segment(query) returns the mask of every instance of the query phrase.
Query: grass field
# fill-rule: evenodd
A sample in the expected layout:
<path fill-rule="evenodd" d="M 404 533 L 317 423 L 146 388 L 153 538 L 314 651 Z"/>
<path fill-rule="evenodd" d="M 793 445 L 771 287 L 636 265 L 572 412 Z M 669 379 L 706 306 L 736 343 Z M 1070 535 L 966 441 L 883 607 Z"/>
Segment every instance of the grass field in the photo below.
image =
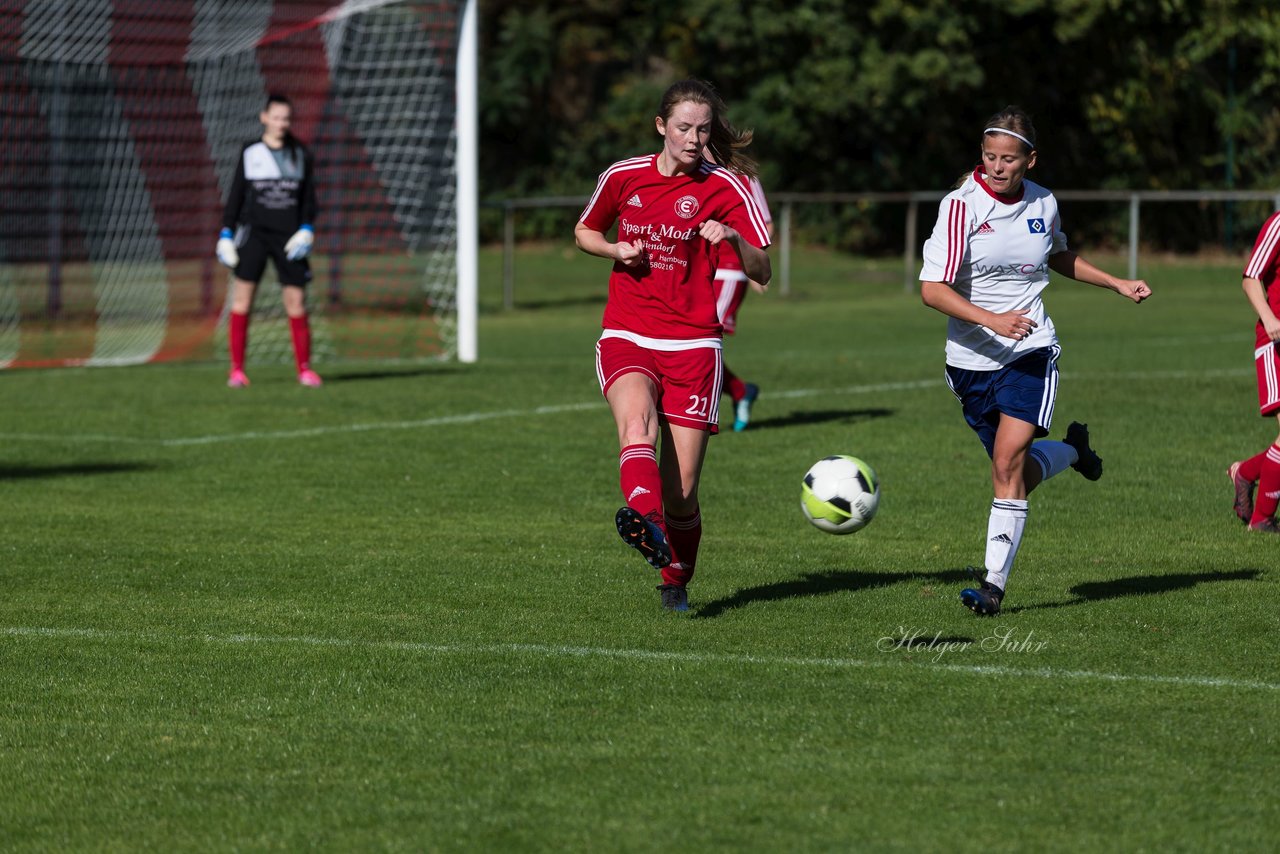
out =
<path fill-rule="evenodd" d="M 990 492 L 986 458 L 942 381 L 943 318 L 902 293 L 900 265 L 797 252 L 790 298 L 749 298 L 726 360 L 763 389 L 752 429 L 713 438 L 702 487 L 705 532 L 688 614 L 661 612 L 652 571 L 616 538 L 617 441 L 592 370 L 607 265 L 555 246 L 521 254 L 517 311 L 503 314 L 496 256 L 486 253 L 479 364 L 323 364 L 324 389 L 298 388 L 286 367 L 250 368 L 253 387 L 231 392 L 218 364 L 0 372 L 0 850 L 255 850 L 1272 851 L 1280 834 L 1280 576 L 1280 541 L 1245 531 L 1233 515 L 1225 466 L 1274 440 L 1275 423 L 1257 418 L 1250 313 L 1238 286 L 1240 265 L 1153 264 L 1143 270 L 1156 296 L 1136 307 L 1107 292 L 1057 279 L 1046 295 L 1065 350 L 1054 437 L 1072 420 L 1087 421 L 1108 469 L 1097 484 L 1068 471 L 1033 494 L 1028 529 L 1000 618 L 980 621 L 957 602 L 966 565 L 981 562 Z M 883 492 L 878 518 L 858 535 L 832 538 L 808 526 L 798 508 L 801 474 L 829 453 L 856 453 L 878 468 Z"/>

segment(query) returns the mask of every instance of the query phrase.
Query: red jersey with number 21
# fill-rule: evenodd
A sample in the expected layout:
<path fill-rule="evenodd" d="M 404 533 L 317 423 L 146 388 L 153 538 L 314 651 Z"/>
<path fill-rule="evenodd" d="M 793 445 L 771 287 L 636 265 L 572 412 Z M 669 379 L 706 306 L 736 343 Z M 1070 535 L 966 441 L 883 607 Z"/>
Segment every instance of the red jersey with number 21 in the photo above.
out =
<path fill-rule="evenodd" d="M 662 176 L 657 167 L 657 154 L 620 161 L 604 171 L 579 221 L 604 234 L 617 221 L 617 242 L 642 243 L 644 262 L 632 268 L 615 261 L 602 326 L 648 338 L 685 340 L 721 337 L 712 283 L 714 275 L 713 246 L 697 233 L 701 224 L 711 219 L 733 228 L 748 242 L 762 250 L 770 244 L 764 218 L 746 188 L 729 170 L 703 161 L 690 175 Z"/>

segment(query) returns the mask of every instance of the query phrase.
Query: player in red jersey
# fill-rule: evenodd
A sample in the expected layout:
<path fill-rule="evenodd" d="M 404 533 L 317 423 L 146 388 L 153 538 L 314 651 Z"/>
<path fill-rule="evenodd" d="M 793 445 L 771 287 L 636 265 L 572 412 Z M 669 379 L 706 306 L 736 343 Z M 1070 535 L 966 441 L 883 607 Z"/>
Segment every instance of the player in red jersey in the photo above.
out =
<path fill-rule="evenodd" d="M 598 379 L 614 418 L 620 443 L 620 485 L 626 503 L 614 517 L 620 535 L 662 573 L 661 600 L 667 610 L 688 610 L 686 586 L 693 576 L 702 529 L 697 489 L 709 436 L 716 431 L 722 375 L 721 331 L 712 284 L 714 247 L 725 244 L 738 253 L 747 276 L 766 285 L 770 279 L 769 238 L 763 216 L 734 172 L 754 175 L 754 164 L 741 153 L 752 137 L 728 123 L 724 101 L 708 83 L 687 79 L 671 86 L 663 96 L 654 124 L 663 144 L 659 153 L 616 162 L 604 171 L 575 229 L 576 244 L 586 253 L 613 260 L 601 337 L 596 347 Z M 605 235 L 617 223 L 616 243 Z"/>
<path fill-rule="evenodd" d="M 718 314 L 722 323 L 724 334 L 731 335 L 736 332 L 736 315 L 749 289 L 765 294 L 767 287 L 749 278 L 743 270 L 740 259 L 732 249 L 722 244 L 717 246 L 714 285 Z M 723 391 L 729 395 L 734 406 L 734 432 L 742 431 L 748 426 L 752 407 L 759 394 L 759 387 L 754 383 L 746 383 L 725 365 Z M 772 218 L 759 178 L 739 175 L 740 180 L 744 182 L 763 216 L 771 239 L 773 234 Z"/>
<path fill-rule="evenodd" d="M 1263 417 L 1275 414 L 1280 424 L 1280 354 L 1276 345 L 1280 338 L 1280 212 L 1276 212 L 1264 223 L 1243 274 L 1242 288 L 1257 317 L 1255 351 L 1260 413 Z M 1275 516 L 1280 497 L 1280 435 L 1275 442 L 1262 452 L 1248 459 L 1234 463 L 1227 469 L 1235 490 L 1234 508 L 1238 517 L 1253 530 L 1270 533 L 1280 533 Z M 1258 490 L 1255 504 L 1255 485 Z"/>

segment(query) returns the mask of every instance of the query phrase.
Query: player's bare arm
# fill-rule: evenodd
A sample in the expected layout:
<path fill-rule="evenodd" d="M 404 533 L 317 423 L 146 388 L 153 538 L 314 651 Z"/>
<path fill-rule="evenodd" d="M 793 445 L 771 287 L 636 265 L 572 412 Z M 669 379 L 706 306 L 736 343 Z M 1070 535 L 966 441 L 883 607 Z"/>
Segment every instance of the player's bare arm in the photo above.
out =
<path fill-rule="evenodd" d="M 749 280 L 757 282 L 764 288 L 772 278 L 771 263 L 766 252 L 743 239 L 737 230 L 715 220 L 708 220 L 699 225 L 699 235 L 715 246 L 724 240 L 731 243 L 741 258 L 743 269 Z"/>
<path fill-rule="evenodd" d="M 959 294 L 948 284 L 941 282 L 921 281 L 921 298 L 925 305 L 951 317 L 985 327 L 1003 337 L 1020 340 L 1030 334 L 1038 324 L 1027 315 L 1028 309 L 1017 309 L 1001 313 L 997 313 L 981 308 Z"/>
<path fill-rule="evenodd" d="M 638 242 L 626 242 L 610 243 L 604 234 L 580 223 L 575 226 L 575 243 L 583 251 L 589 254 L 617 261 L 628 267 L 635 267 L 643 263 L 643 244 Z"/>
<path fill-rule="evenodd" d="M 759 282 L 748 277 L 748 283 L 752 290 L 757 293 L 763 294 L 767 292 L 768 284 Z M 774 227 L 771 220 L 765 225 L 771 241 L 774 235 Z"/>
<path fill-rule="evenodd" d="M 1266 333 L 1271 341 L 1280 341 L 1280 320 L 1271 309 L 1267 299 L 1265 287 L 1259 279 L 1245 276 L 1242 281 L 1242 287 L 1245 294 L 1263 326 Z"/>
<path fill-rule="evenodd" d="M 1050 268 L 1062 275 L 1087 284 L 1108 288 L 1136 303 L 1140 303 L 1153 293 L 1145 280 L 1131 280 L 1118 278 L 1107 273 L 1073 252 L 1068 251 L 1050 255 L 1048 261 Z"/>

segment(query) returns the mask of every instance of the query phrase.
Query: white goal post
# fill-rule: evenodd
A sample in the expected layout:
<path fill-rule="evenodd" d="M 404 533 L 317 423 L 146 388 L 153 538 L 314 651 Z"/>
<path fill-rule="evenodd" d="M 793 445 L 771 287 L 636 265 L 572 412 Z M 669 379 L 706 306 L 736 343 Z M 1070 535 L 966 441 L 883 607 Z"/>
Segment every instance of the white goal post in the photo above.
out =
<path fill-rule="evenodd" d="M 224 356 L 227 272 L 213 257 L 222 207 L 242 144 L 262 134 L 258 118 L 269 93 L 285 94 L 294 104 L 294 132 L 314 153 L 319 207 L 309 295 L 315 359 L 477 359 L 477 0 L 257 0 L 14 0 L 0 5 L 0 182 L 0 366 L 105 365 Z M 256 301 L 251 361 L 289 361 L 288 335 L 270 266 Z"/>

